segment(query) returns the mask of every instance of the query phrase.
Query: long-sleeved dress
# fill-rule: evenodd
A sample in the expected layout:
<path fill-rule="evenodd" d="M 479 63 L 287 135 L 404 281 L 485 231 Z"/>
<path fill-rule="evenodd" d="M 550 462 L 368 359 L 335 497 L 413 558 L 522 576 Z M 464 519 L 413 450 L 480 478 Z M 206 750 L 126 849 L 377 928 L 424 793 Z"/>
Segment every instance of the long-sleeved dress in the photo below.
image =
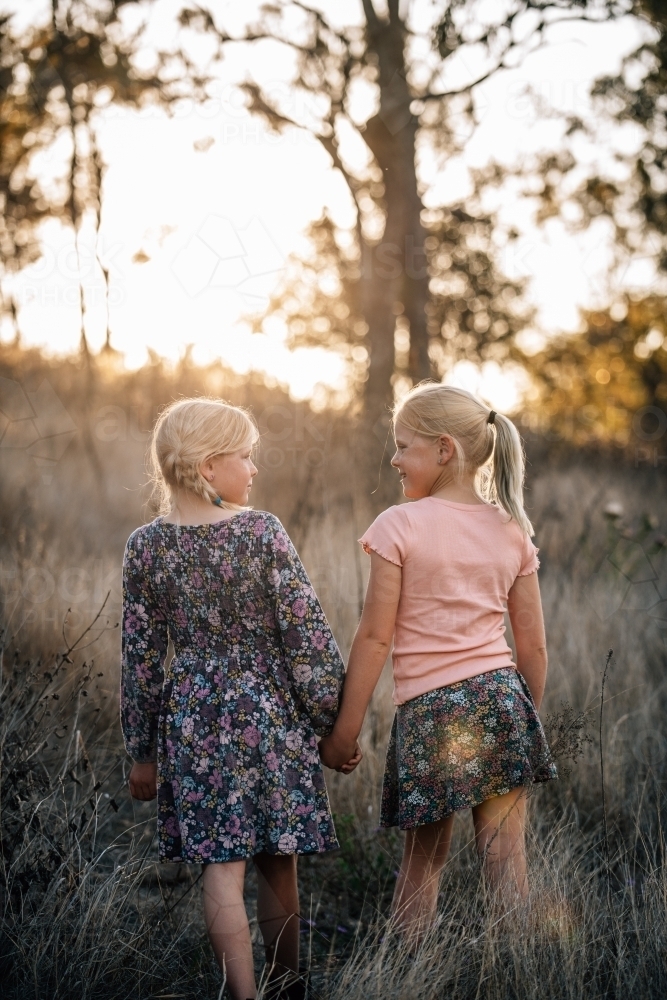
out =
<path fill-rule="evenodd" d="M 344 670 L 336 642 L 294 547 L 277 517 L 262 511 L 247 510 L 215 524 L 179 527 L 160 518 L 136 530 L 127 541 L 123 571 L 123 613 L 121 699 L 121 722 L 127 751 L 136 762 L 158 761 L 158 855 L 163 861 L 222 862 L 246 858 L 261 852 L 280 854 L 321 852 L 338 847 L 315 737 L 330 732 L 337 714 Z M 165 663 L 169 638 L 174 646 L 174 658 Z"/>

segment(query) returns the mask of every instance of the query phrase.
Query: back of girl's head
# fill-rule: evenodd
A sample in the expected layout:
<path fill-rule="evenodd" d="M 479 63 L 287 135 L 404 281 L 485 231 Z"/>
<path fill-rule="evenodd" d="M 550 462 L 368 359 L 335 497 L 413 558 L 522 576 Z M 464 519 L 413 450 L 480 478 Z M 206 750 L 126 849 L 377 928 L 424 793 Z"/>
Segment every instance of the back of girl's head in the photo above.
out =
<path fill-rule="evenodd" d="M 497 413 L 489 424 L 492 411 L 482 401 L 466 390 L 436 383 L 423 383 L 416 386 L 395 405 L 393 416 L 394 426 L 399 423 L 408 429 L 433 440 L 445 435 L 452 436 L 458 460 L 458 473 L 475 472 L 480 490 L 485 499 L 495 502 L 530 535 L 535 534 L 523 506 L 523 486 L 525 470 L 525 461 L 522 443 L 517 429 L 509 418 Z"/>
<path fill-rule="evenodd" d="M 151 445 L 151 458 L 152 476 L 159 498 L 161 514 L 167 512 L 176 493 L 187 491 L 211 502 L 215 502 L 218 495 L 201 473 L 200 468 L 204 461 L 218 455 L 232 453 L 251 446 L 257 441 L 259 435 L 253 419 L 245 410 L 218 399 L 206 398 L 181 399 L 169 405 L 161 413 L 154 428 Z M 222 507 L 240 509 L 237 505 L 223 502 Z"/>

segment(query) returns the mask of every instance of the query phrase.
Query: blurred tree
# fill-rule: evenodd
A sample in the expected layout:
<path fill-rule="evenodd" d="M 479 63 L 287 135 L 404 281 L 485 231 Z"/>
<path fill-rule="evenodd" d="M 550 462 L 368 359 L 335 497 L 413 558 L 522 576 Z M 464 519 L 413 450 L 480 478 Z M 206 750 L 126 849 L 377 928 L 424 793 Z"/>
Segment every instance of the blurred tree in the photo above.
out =
<path fill-rule="evenodd" d="M 531 196 L 538 196 L 538 221 L 560 216 L 572 232 L 582 231 L 601 218 L 612 224 L 614 260 L 609 273 L 609 310 L 583 313 L 581 333 L 558 339 L 526 362 L 538 388 L 540 412 L 557 432 L 578 442 L 605 439 L 627 444 L 633 424 L 633 415 L 647 407 L 667 414 L 667 354 L 660 338 L 666 333 L 667 295 L 667 2 L 663 0 L 638 0 L 632 11 L 651 26 L 646 40 L 623 60 L 619 73 L 598 79 L 591 90 L 592 112 L 588 117 L 573 114 L 566 119 L 565 142 L 561 150 L 529 165 Z M 602 169 L 585 170 L 577 151 L 582 141 L 614 154 L 603 158 Z M 645 275 L 653 268 L 654 283 L 633 288 L 632 267 L 638 262 Z M 614 144 L 614 126 L 621 141 Z M 534 186 L 535 178 L 542 179 L 537 191 Z"/>
<path fill-rule="evenodd" d="M 418 173 L 419 157 L 432 156 L 439 168 L 463 151 L 477 121 L 473 88 L 543 44 L 549 23 L 555 19 L 604 20 L 626 12 L 632 0 L 518 0 L 490 5 L 482 0 L 452 0 L 432 8 L 436 15 L 426 30 L 417 17 L 416 5 L 390 0 L 383 6 L 362 0 L 358 24 L 340 26 L 334 16 L 298 0 L 278 0 L 262 7 L 258 22 L 235 36 L 220 25 L 214 6 L 183 9 L 181 24 L 205 32 L 217 42 L 220 60 L 231 45 L 277 43 L 293 57 L 294 72 L 290 87 L 279 94 L 251 79 L 242 84 L 251 110 L 279 132 L 291 126 L 307 130 L 321 143 L 347 184 L 357 217 L 352 232 L 339 232 L 327 216 L 312 228 L 313 256 L 293 261 L 288 281 L 270 308 L 284 316 L 294 343 L 325 343 L 346 351 L 359 381 L 365 381 L 363 396 L 366 419 L 377 429 L 382 426 L 396 376 L 415 381 L 440 373 L 453 357 L 488 357 L 500 355 L 525 319 L 518 307 L 520 286 L 506 279 L 493 264 L 498 245 L 513 234 L 501 234 L 476 197 L 440 210 L 425 210 L 426 185 Z"/>
<path fill-rule="evenodd" d="M 138 73 L 133 58 L 141 31 L 130 33 L 120 24 L 119 13 L 131 0 L 109 0 L 102 4 L 85 0 L 51 0 L 49 22 L 22 32 L 15 31 L 10 16 L 2 16 L 0 28 L 0 280 L 41 257 L 37 228 L 45 218 L 59 219 L 72 227 L 76 255 L 81 258 L 81 226 L 89 214 L 96 235 L 99 228 L 104 164 L 96 140 L 95 115 L 110 103 L 137 106 L 151 97 L 164 103 L 169 101 L 169 88 L 155 75 Z M 81 279 L 79 285 L 81 355 L 85 362 L 84 397 L 91 412 L 97 388 L 85 332 L 86 295 Z M 92 468 L 99 501 L 106 500 L 104 473 L 91 432 L 89 419 L 82 422 L 82 440 Z M 17 311 L 13 296 L 5 296 L 4 306 L 14 317 L 17 342 L 19 335 Z M 108 291 L 109 269 L 95 247 L 96 257 Z M 110 350 L 110 333 L 107 319 L 106 347 Z"/>
<path fill-rule="evenodd" d="M 370 369 L 379 381 L 367 410 L 378 423 L 377 434 L 383 440 L 388 426 L 383 413 L 394 389 L 400 391 L 419 379 L 411 365 L 411 328 L 401 300 L 389 300 L 386 309 L 388 328 L 384 332 L 389 354 L 385 371 L 369 366 L 369 315 L 365 306 L 364 268 L 374 266 L 369 245 L 356 243 L 347 231 L 338 229 L 327 213 L 309 228 L 310 254 L 290 258 L 284 278 L 265 312 L 253 318 L 255 330 L 261 330 L 271 316 L 285 323 L 290 347 L 325 345 L 345 356 L 356 401 L 363 402 Z M 474 213 L 471 198 L 465 208 L 459 205 L 423 213 L 425 262 L 428 268 L 429 300 L 425 303 L 423 320 L 429 337 L 430 375 L 442 376 L 457 360 L 468 358 L 475 361 L 506 358 L 510 340 L 523 326 L 530 313 L 519 297 L 523 286 L 500 275 L 492 258 L 493 240 L 499 233 L 492 217 Z M 376 280 L 397 277 L 398 264 L 391 248 L 381 244 L 375 256 Z"/>
<path fill-rule="evenodd" d="M 667 325 L 667 303 L 662 296 L 649 296 L 637 301 L 628 296 L 605 311 L 583 312 L 583 332 L 552 339 L 544 349 L 528 360 L 537 385 L 534 397 L 524 416 L 524 421 L 532 430 L 549 433 L 579 446 L 595 443 L 610 444 L 622 448 L 656 440 L 667 430 Z"/>
<path fill-rule="evenodd" d="M 92 212 L 97 231 L 101 206 L 100 197 L 103 169 L 94 127 L 95 114 L 112 102 L 134 106 L 151 97 L 165 101 L 165 89 L 156 76 L 138 74 L 132 60 L 137 36 L 120 30 L 119 12 L 130 0 L 111 0 L 103 4 L 74 0 L 52 0 L 50 23 L 17 33 L 8 14 L 0 17 L 0 265 L 5 276 L 40 258 L 38 226 L 45 218 L 58 218 L 72 225 L 76 247 L 85 212 Z M 81 327 L 82 349 L 87 350 L 85 335 L 85 297 L 81 289 Z M 49 163 L 48 179 L 39 179 L 36 167 L 40 156 Z M 107 281 L 109 275 L 102 260 L 100 265 Z M 8 306 L 16 315 L 13 300 Z"/>
<path fill-rule="evenodd" d="M 613 224 L 617 248 L 617 265 L 614 272 L 626 270 L 631 256 L 652 256 L 659 272 L 667 273 L 667 70 L 667 0 L 637 0 L 632 12 L 651 25 L 652 38 L 623 59 L 618 75 L 599 78 L 591 88 L 592 113 L 586 117 L 579 114 L 566 116 L 565 142 L 561 151 L 538 159 L 529 166 L 531 180 L 541 178 L 541 187 L 530 192 L 539 199 L 538 218 L 542 221 L 558 215 L 566 218 L 574 231 L 588 227 L 595 219 L 606 218 Z M 576 144 L 583 141 L 606 153 L 598 169 L 589 170 L 582 180 L 582 160 L 575 154 Z M 617 142 L 610 126 L 626 126 L 616 130 Z"/>

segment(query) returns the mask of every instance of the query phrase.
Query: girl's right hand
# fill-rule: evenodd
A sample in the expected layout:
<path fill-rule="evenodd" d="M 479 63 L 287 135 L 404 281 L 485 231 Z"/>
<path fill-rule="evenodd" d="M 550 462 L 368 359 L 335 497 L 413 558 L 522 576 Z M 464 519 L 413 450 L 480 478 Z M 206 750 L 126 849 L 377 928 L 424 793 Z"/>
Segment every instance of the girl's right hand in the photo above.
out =
<path fill-rule="evenodd" d="M 350 774 L 359 764 L 363 757 L 363 753 L 358 743 L 357 743 L 353 757 L 348 762 L 335 769 L 339 772 L 345 774 Z"/>
<path fill-rule="evenodd" d="M 349 773 L 357 766 L 362 756 L 358 741 L 354 740 L 354 747 L 349 741 L 340 739 L 338 733 L 335 728 L 331 734 L 322 738 L 319 742 L 318 747 L 322 763 L 329 768 L 344 773 Z"/>
<path fill-rule="evenodd" d="M 149 801 L 157 797 L 157 764 L 154 762 L 145 762 L 147 763 L 134 762 L 131 769 L 129 777 L 129 782 L 130 792 L 133 798 L 144 801 Z"/>

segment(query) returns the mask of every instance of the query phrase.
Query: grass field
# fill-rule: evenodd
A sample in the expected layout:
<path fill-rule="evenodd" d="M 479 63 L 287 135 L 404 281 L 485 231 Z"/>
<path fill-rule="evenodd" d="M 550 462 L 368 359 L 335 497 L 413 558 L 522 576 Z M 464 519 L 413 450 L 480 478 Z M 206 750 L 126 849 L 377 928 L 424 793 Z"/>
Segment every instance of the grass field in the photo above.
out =
<path fill-rule="evenodd" d="M 296 543 L 344 653 L 349 647 L 363 597 L 367 561 L 356 542 L 371 516 L 348 453 L 355 426 L 348 414 L 313 413 L 265 385 L 239 382 L 221 368 L 154 367 L 124 374 L 111 363 L 82 367 L 73 361 L 48 364 L 38 354 L 2 348 L 0 410 L 11 409 L 12 447 L 0 447 L 0 580 L 3 602 L 0 816 L 3 912 L 0 964 L 6 1000 L 216 998 L 222 985 L 203 932 L 198 867 L 156 866 L 152 805 L 131 802 L 125 781 L 128 770 L 117 721 L 120 562 L 126 536 L 149 516 L 144 460 L 148 429 L 160 405 L 181 394 L 213 392 L 253 407 L 263 432 L 254 505 L 278 513 Z M 377 830 L 380 782 L 392 710 L 387 670 L 374 699 L 363 737 L 365 760 L 352 777 L 330 776 L 329 787 L 342 847 L 339 853 L 301 861 L 303 962 L 310 972 L 312 996 L 339 1000 L 402 998 L 614 997 L 667 995 L 667 878 L 665 871 L 667 556 L 667 496 L 661 469 L 595 454 L 572 455 L 533 441 L 526 502 L 535 527 L 551 662 L 543 716 L 561 766 L 561 778 L 531 795 L 529 838 L 532 898 L 530 909 L 500 914 L 485 897 L 467 814 L 457 818 L 453 854 L 443 877 L 439 922 L 417 955 L 409 958 L 385 922 L 401 846 L 398 832 Z M 602 718 L 599 709 L 607 650 L 614 649 L 606 680 Z M 38 412 L 31 432 L 26 422 L 26 404 Z"/>

